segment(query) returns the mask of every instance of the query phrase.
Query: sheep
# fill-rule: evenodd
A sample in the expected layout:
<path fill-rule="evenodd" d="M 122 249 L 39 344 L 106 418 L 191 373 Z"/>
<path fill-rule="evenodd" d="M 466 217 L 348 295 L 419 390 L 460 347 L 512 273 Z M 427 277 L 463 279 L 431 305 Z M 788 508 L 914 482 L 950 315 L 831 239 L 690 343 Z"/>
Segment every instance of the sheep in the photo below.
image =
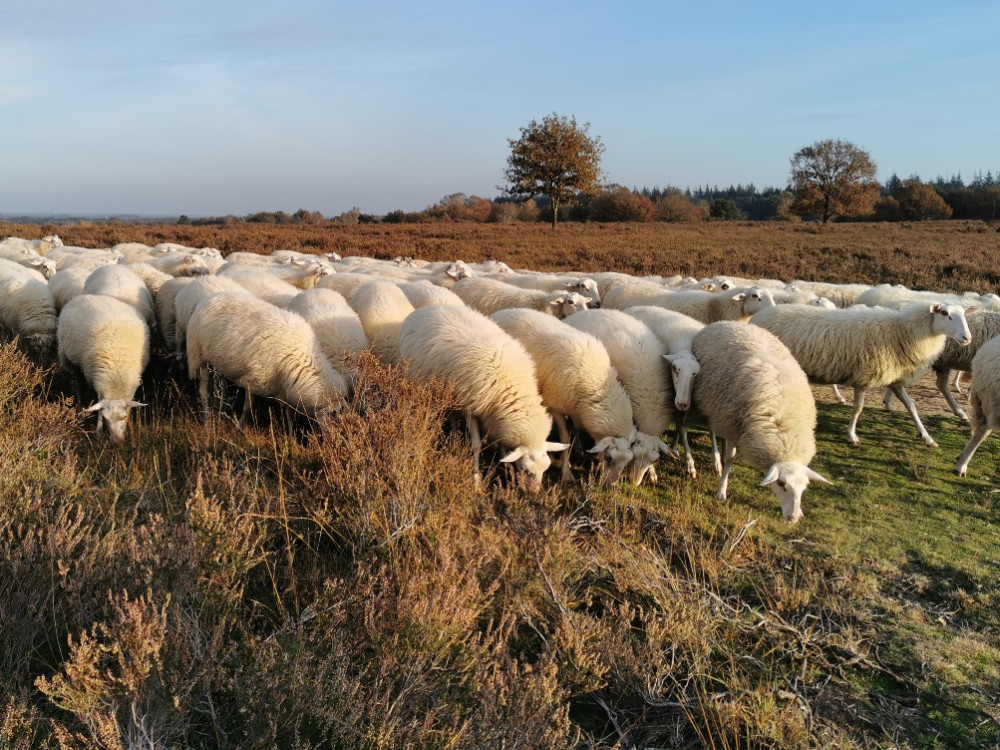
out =
<path fill-rule="evenodd" d="M 427 280 L 402 282 L 397 285 L 404 293 L 414 308 L 430 305 L 464 305 L 463 301 L 449 289 L 437 285 Z"/>
<path fill-rule="evenodd" d="M 1000 310 L 1000 306 L 995 294 L 981 295 L 975 293 L 957 294 L 951 294 L 929 291 L 921 291 L 911 290 L 905 287 L 883 284 L 868 289 L 857 297 L 857 304 L 873 307 L 878 306 L 897 309 L 916 301 L 924 301 L 932 303 L 962 305 L 966 307 L 974 306 L 993 311 Z"/>
<path fill-rule="evenodd" d="M 649 299 L 642 304 L 659 306 L 682 313 L 706 324 L 722 320 L 745 322 L 756 312 L 775 305 L 774 299 L 770 290 L 757 287 L 737 288 L 717 293 L 695 290 L 664 293 L 661 297 Z"/>
<path fill-rule="evenodd" d="M 70 299 L 84 293 L 84 286 L 92 270 L 85 266 L 72 266 L 58 271 L 48 280 L 48 285 L 53 297 L 57 312 L 61 310 Z"/>
<path fill-rule="evenodd" d="M 631 480 L 638 486 L 648 472 L 652 481 L 656 481 L 655 463 L 661 453 L 673 457 L 677 456 L 660 438 L 673 420 L 673 390 L 663 355 L 667 353 L 666 348 L 651 329 L 640 321 L 620 311 L 603 309 L 583 310 L 565 318 L 566 324 L 596 337 L 604 344 L 612 364 L 617 371 L 622 384 L 632 403 L 633 415 L 637 431 L 632 447 L 634 458 Z"/>
<path fill-rule="evenodd" d="M 224 276 L 229 275 L 247 277 L 255 274 L 259 276 L 266 273 L 277 279 L 285 282 L 298 290 L 313 288 L 321 278 L 334 274 L 333 267 L 325 261 L 311 259 L 306 261 L 289 259 L 281 262 L 260 266 L 235 263 L 227 263 L 217 270 L 217 275 Z"/>
<path fill-rule="evenodd" d="M 63 246 L 63 240 L 57 235 L 51 235 L 38 239 L 27 239 L 11 236 L 0 240 L 0 257 L 13 258 L 17 256 L 46 256 L 53 248 Z"/>
<path fill-rule="evenodd" d="M 988 341 L 1000 334 L 1000 312 L 980 311 L 967 311 L 966 318 L 972 341 L 964 346 L 950 338 L 946 340 L 944 348 L 932 364 L 932 368 L 936 374 L 936 385 L 955 415 L 968 422 L 969 417 L 959 405 L 950 390 L 949 383 L 952 371 L 967 372 L 971 370 L 972 362 L 981 347 Z M 887 393 L 886 398 L 890 397 L 891 391 Z"/>
<path fill-rule="evenodd" d="M 525 347 L 534 362 L 540 392 L 544 403 L 553 415 L 562 442 L 571 443 L 564 416 L 569 417 L 577 428 L 586 431 L 596 443 L 588 452 L 598 454 L 605 466 L 604 481 L 609 484 L 615 483 L 633 456 L 630 446 L 634 431 L 632 405 L 603 344 L 596 337 L 567 325 L 541 312 L 523 308 L 512 308 L 494 313 L 490 318 Z M 573 477 L 567 450 L 563 457 L 562 481 L 571 481 Z"/>
<path fill-rule="evenodd" d="M 349 302 L 357 291 L 362 286 L 373 281 L 384 280 L 384 278 L 372 273 L 338 272 L 338 273 L 324 277 L 317 282 L 316 287 L 330 289 L 339 293 Z"/>
<path fill-rule="evenodd" d="M 143 282 L 152 295 L 155 297 L 162 285 L 175 277 L 146 262 L 127 263 L 128 269 L 137 275 Z M 187 278 L 191 276 L 184 275 L 180 278 Z"/>
<path fill-rule="evenodd" d="M 994 337 L 983 344 L 972 359 L 971 370 L 970 402 L 972 414 L 972 435 L 956 462 L 953 471 L 960 476 L 966 476 L 969 461 L 979 446 L 992 431 L 1000 428 L 1000 338 Z"/>
<path fill-rule="evenodd" d="M 98 411 L 98 435 L 106 426 L 111 440 L 117 442 L 124 438 L 131 409 L 145 405 L 135 400 L 135 394 L 141 382 L 143 372 L 149 361 L 150 333 L 143 316 L 132 306 L 115 298 L 103 295 L 82 294 L 69 301 L 60 314 L 57 328 L 58 358 L 62 369 L 77 375 L 78 399 L 83 406 L 83 389 L 80 377 L 97 393 L 97 402 L 83 410 L 88 413 Z"/>
<path fill-rule="evenodd" d="M 815 454 L 816 406 L 806 375 L 789 350 L 778 338 L 763 328 L 723 320 L 706 326 L 692 339 L 692 351 L 702 367 L 693 389 L 695 405 L 705 415 L 712 433 L 725 441 L 725 452 L 716 499 L 727 499 L 728 481 L 737 451 L 755 468 L 766 472 L 760 486 L 769 486 L 778 498 L 785 520 L 791 525 L 802 519 L 801 498 L 810 481 L 831 482 L 807 466 Z"/>
<path fill-rule="evenodd" d="M 392 364 L 398 361 L 400 354 L 400 327 L 404 319 L 415 309 L 401 289 L 392 281 L 373 281 L 360 287 L 349 303 L 358 316 L 366 334 L 371 342 L 371 350 L 375 357 L 385 364 Z"/>
<path fill-rule="evenodd" d="M 85 267 L 92 270 L 104 265 L 117 264 L 122 257 L 120 253 L 109 250 L 98 250 L 87 248 L 74 248 L 64 247 L 58 249 L 62 251 L 56 258 L 57 271 L 72 267 Z"/>
<path fill-rule="evenodd" d="M 704 327 L 703 323 L 681 313 L 654 306 L 637 306 L 626 308 L 624 312 L 646 324 L 663 343 L 668 351 L 664 356 L 669 365 L 675 394 L 674 401 L 676 412 L 677 438 L 674 445 L 676 450 L 678 440 L 684 445 L 687 474 L 693 478 L 697 476 L 696 468 L 687 438 L 686 419 L 691 400 L 691 394 L 694 380 L 700 370 L 700 366 L 690 349 L 693 337 Z"/>
<path fill-rule="evenodd" d="M 326 356 L 337 370 L 347 376 L 352 385 L 357 379 L 357 368 L 353 361 L 356 356 L 370 346 L 370 341 L 357 314 L 340 294 L 329 289 L 315 288 L 300 292 L 291 302 L 288 309 L 304 318 L 312 327 Z"/>
<path fill-rule="evenodd" d="M 658 300 L 671 291 L 660 284 L 641 279 L 635 279 L 628 281 L 621 281 L 611 284 L 604 293 L 602 301 L 602 308 L 622 310 L 628 308 L 643 305 L 647 305 L 649 300 Z"/>
<path fill-rule="evenodd" d="M 252 296 L 252 292 L 247 289 L 234 278 L 219 276 L 207 276 L 198 278 L 176 291 L 173 304 L 173 338 L 175 357 L 178 362 L 183 361 L 186 355 L 187 328 L 191 317 L 199 303 L 211 295 L 223 292 L 248 295 Z"/>
<path fill-rule="evenodd" d="M 84 284 L 84 294 L 100 294 L 113 297 L 134 307 L 143 317 L 150 328 L 155 328 L 155 307 L 152 295 L 141 278 L 127 266 L 116 264 L 101 266 L 93 270 Z"/>
<path fill-rule="evenodd" d="M 0 275 L 0 323 L 21 339 L 27 351 L 41 363 L 50 364 L 55 349 L 56 337 L 57 313 L 53 297 L 46 283 L 25 274 L 14 273 L 7 275 Z"/>
<path fill-rule="evenodd" d="M 824 297 L 833 302 L 836 307 L 846 308 L 858 303 L 858 297 L 863 293 L 872 288 L 869 284 L 844 284 L 825 282 L 818 282 L 799 280 L 792 280 L 791 285 L 806 291 L 810 291 L 820 297 Z"/>
<path fill-rule="evenodd" d="M 451 290 L 457 295 L 470 307 L 485 315 L 489 315 L 499 310 L 516 307 L 535 309 L 562 318 L 587 308 L 587 298 L 575 292 L 548 292 L 532 289 L 524 289 L 505 282 L 483 277 L 468 277 L 455 283 Z"/>
<path fill-rule="evenodd" d="M 404 319 L 400 332 L 400 353 L 409 365 L 410 376 L 421 382 L 439 379 L 451 385 L 454 396 L 468 423 L 473 450 L 475 475 L 479 477 L 479 460 L 482 443 L 480 421 L 486 435 L 508 452 L 499 461 L 513 464 L 526 473 L 531 486 L 540 487 L 543 473 L 552 464 L 548 452 L 565 450 L 569 445 L 546 440 L 552 427 L 552 419 L 542 402 L 532 360 L 524 347 L 495 323 L 479 313 L 463 306 L 437 305 L 418 308 Z"/>
<path fill-rule="evenodd" d="M 255 296 L 276 306 L 282 307 L 287 305 L 301 290 L 290 283 L 274 275 L 263 269 L 253 268 L 240 268 L 224 274 L 218 273 L 215 278 L 227 278 L 235 281 L 249 291 Z"/>
<path fill-rule="evenodd" d="M 905 387 L 919 379 L 943 349 L 946 336 L 966 345 L 972 340 L 962 306 L 916 302 L 898 311 L 860 306 L 831 310 L 805 305 L 784 305 L 760 311 L 751 318 L 751 323 L 770 330 L 789 348 L 811 381 L 820 384 L 846 384 L 854 387 L 854 410 L 847 432 L 850 444 L 859 444 L 856 427 L 863 406 L 866 389 L 886 387 L 905 405 L 925 444 L 930 448 L 937 445 L 924 427 Z"/>
<path fill-rule="evenodd" d="M 226 379 L 247 391 L 243 417 L 247 415 L 251 395 L 275 398 L 325 425 L 331 415 L 343 408 L 349 389 L 345 379 L 327 359 L 313 330 L 303 318 L 245 293 L 220 292 L 201 300 L 188 322 L 186 346 L 189 379 L 199 379 L 199 394 L 203 414 L 208 415 L 208 365 L 212 366 Z"/>
<path fill-rule="evenodd" d="M 0 257 L 0 276 L 9 276 L 16 275 L 34 279 L 46 284 L 51 275 L 47 276 L 35 267 L 10 259 Z M 49 262 L 54 269 L 54 264 L 49 260 Z"/>
<path fill-rule="evenodd" d="M 194 282 L 198 277 L 172 277 L 163 283 L 155 293 L 154 300 L 158 330 L 168 356 L 173 354 L 177 351 L 176 342 L 176 298 L 179 292 L 187 285 Z"/>

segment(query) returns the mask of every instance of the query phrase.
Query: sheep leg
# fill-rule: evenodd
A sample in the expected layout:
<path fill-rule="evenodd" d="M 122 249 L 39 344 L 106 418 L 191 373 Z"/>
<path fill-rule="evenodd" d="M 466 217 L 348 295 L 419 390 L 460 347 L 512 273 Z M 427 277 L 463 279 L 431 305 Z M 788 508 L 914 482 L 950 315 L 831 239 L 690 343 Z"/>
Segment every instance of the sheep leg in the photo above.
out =
<path fill-rule="evenodd" d="M 849 443 L 855 445 L 859 444 L 859 441 L 856 430 L 858 420 L 864 407 L 866 389 L 859 387 L 854 387 L 854 410 L 850 419 L 847 432 Z"/>
<path fill-rule="evenodd" d="M 959 457 L 953 470 L 957 474 L 962 477 L 966 476 L 968 464 L 972 456 L 983 441 L 992 431 L 984 420 L 976 425 L 970 440 Z"/>
<path fill-rule="evenodd" d="M 889 387 L 899 400 L 903 403 L 915 424 L 922 439 L 927 447 L 937 447 L 937 444 L 925 429 L 917 413 L 916 408 L 908 394 L 902 385 L 897 383 L 889 386 Z"/>
<path fill-rule="evenodd" d="M 957 370 L 955 374 L 954 383 L 954 388 L 959 394 L 963 393 L 961 385 L 961 381 L 964 373 L 962 370 Z"/>
<path fill-rule="evenodd" d="M 727 495 L 729 475 L 733 466 L 737 450 L 734 441 L 726 440 L 725 449 L 720 481 L 716 495 L 716 499 L 721 500 L 727 500 Z"/>
<path fill-rule="evenodd" d="M 847 403 L 846 399 L 841 393 L 837 384 L 832 385 L 834 396 L 839 404 L 843 404 Z"/>
<path fill-rule="evenodd" d="M 969 422 L 969 417 L 959 405 L 951 392 L 949 388 L 950 370 L 938 371 L 936 377 L 936 383 L 939 390 L 945 398 L 954 414 L 964 420 Z"/>
<path fill-rule="evenodd" d="M 199 385 L 199 399 L 203 417 L 207 420 L 210 414 L 209 401 L 209 374 L 207 365 L 204 365 L 198 369 Z"/>
<path fill-rule="evenodd" d="M 688 436 L 686 426 L 687 411 L 677 413 L 676 424 L 676 430 L 673 448 L 676 452 L 679 441 L 683 445 L 685 453 L 687 474 L 691 478 L 697 478 L 697 473 L 695 464 L 689 444 Z"/>
<path fill-rule="evenodd" d="M 474 475 L 477 485 L 481 482 L 480 464 L 480 455 L 482 443 L 478 420 L 473 416 L 471 412 L 466 412 L 466 418 L 472 447 L 474 456 Z"/>
<path fill-rule="evenodd" d="M 243 407 L 238 423 L 241 427 L 245 425 L 247 419 L 252 413 L 252 396 L 249 389 L 245 389 L 245 395 Z"/>
<path fill-rule="evenodd" d="M 553 418 L 556 425 L 561 442 L 569 444 L 573 442 L 566 424 L 565 417 L 561 413 L 553 412 Z M 569 455 L 572 449 L 568 449 L 562 452 L 562 463 L 561 467 L 562 471 L 560 481 L 563 482 L 573 482 L 575 478 L 570 466 L 570 460 Z"/>
<path fill-rule="evenodd" d="M 892 410 L 892 402 L 893 394 L 891 389 L 887 388 L 884 394 L 883 401 L 883 405 L 886 410 Z"/>
<path fill-rule="evenodd" d="M 717 476 L 721 476 L 723 471 L 722 461 L 718 445 L 717 437 L 714 431 L 710 431 L 712 450 L 713 464 L 713 468 Z"/>

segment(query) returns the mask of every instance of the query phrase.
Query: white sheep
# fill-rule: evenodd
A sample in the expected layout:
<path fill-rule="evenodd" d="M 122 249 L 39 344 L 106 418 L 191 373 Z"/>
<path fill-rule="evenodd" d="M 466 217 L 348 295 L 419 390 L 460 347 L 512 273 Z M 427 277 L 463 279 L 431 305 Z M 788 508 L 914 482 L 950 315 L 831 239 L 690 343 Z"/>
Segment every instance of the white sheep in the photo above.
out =
<path fill-rule="evenodd" d="M 872 288 L 869 284 L 842 284 L 830 282 L 819 282 L 800 280 L 792 280 L 791 285 L 807 291 L 811 291 L 819 297 L 824 297 L 833 302 L 836 307 L 846 308 L 858 303 L 858 297 L 863 293 Z"/>
<path fill-rule="evenodd" d="M 84 286 L 92 270 L 84 265 L 67 267 L 56 272 L 47 283 L 52 294 L 57 311 L 62 309 L 72 298 L 84 293 Z"/>
<path fill-rule="evenodd" d="M 405 318 L 415 309 L 404 293 L 394 282 L 386 280 L 370 282 L 359 288 L 350 301 L 351 306 L 357 314 L 366 334 L 371 342 L 371 350 L 375 357 L 385 364 L 393 364 L 400 359 L 400 327 Z"/>
<path fill-rule="evenodd" d="M 525 472 L 534 486 L 540 485 L 543 473 L 552 464 L 548 452 L 566 450 L 568 444 L 548 442 L 547 438 L 552 427 L 552 419 L 542 402 L 532 361 L 524 346 L 483 315 L 463 306 L 435 305 L 420 308 L 411 313 L 402 324 L 400 334 L 400 354 L 409 364 L 411 376 L 422 383 L 438 379 L 450 384 L 458 406 L 465 414 L 469 427 L 475 462 L 475 473 L 479 477 L 479 457 L 482 443 L 480 421 L 486 436 L 509 452 L 500 459 L 503 463 L 512 463 Z"/>
<path fill-rule="evenodd" d="M 633 417 L 638 430 L 632 448 L 634 459 L 631 478 L 634 484 L 639 485 L 648 471 L 652 481 L 656 481 L 655 463 L 661 453 L 675 457 L 675 453 L 659 438 L 673 422 L 673 388 L 663 356 L 667 353 L 666 347 L 648 326 L 623 312 L 603 309 L 583 310 L 565 319 L 566 324 L 592 335 L 603 343 L 625 389 L 632 403 Z"/>
<path fill-rule="evenodd" d="M 645 323 L 665 345 L 667 352 L 664 356 L 669 365 L 675 395 L 674 400 L 677 435 L 685 450 L 686 465 L 689 476 L 696 477 L 697 473 L 687 436 L 686 423 L 687 413 L 691 403 L 693 382 L 700 370 L 700 365 L 691 350 L 691 343 L 695 335 L 706 325 L 682 313 L 655 306 L 641 305 L 624 309 L 625 313 Z"/>
<path fill-rule="evenodd" d="M 157 329 L 161 338 L 168 356 L 173 355 L 177 351 L 176 342 L 176 296 L 187 285 L 194 282 L 198 277 L 182 277 L 172 277 L 163 283 L 155 293 L 154 300 L 157 322 Z"/>
<path fill-rule="evenodd" d="M 988 310 L 996 311 L 1000 309 L 997 296 L 992 294 L 982 295 L 974 293 L 956 294 L 943 293 L 931 291 L 913 290 L 901 286 L 884 284 L 870 288 L 857 297 L 857 304 L 865 305 L 873 307 L 878 306 L 897 309 L 916 301 L 925 301 L 930 303 L 962 305 L 966 307 L 976 306 Z"/>
<path fill-rule="evenodd" d="M 16 256 L 46 256 L 53 248 L 63 246 L 63 240 L 57 235 L 51 235 L 38 239 L 28 239 L 11 236 L 0 240 L 0 257 L 12 258 Z"/>
<path fill-rule="evenodd" d="M 340 294 L 329 289 L 315 288 L 300 292 L 289 305 L 289 310 L 302 316 L 312 327 L 326 356 L 338 371 L 346 375 L 353 384 L 357 379 L 357 366 L 355 362 L 356 356 L 369 347 L 371 343 L 357 314 Z"/>
<path fill-rule="evenodd" d="M 330 289 L 339 293 L 350 303 L 355 293 L 364 285 L 373 281 L 384 280 L 384 277 L 371 273 L 364 273 L 347 271 L 325 276 L 317 282 L 316 287 Z"/>
<path fill-rule="evenodd" d="M 247 391 L 243 417 L 247 414 L 251 395 L 274 398 L 324 423 L 330 415 L 343 407 L 349 388 L 346 380 L 327 359 L 313 330 L 303 318 L 250 295 L 239 293 L 222 292 L 207 297 L 197 306 L 188 323 L 186 348 L 189 378 L 199 378 L 199 392 L 203 413 L 208 414 L 208 365 L 213 367 L 225 378 Z"/>
<path fill-rule="evenodd" d="M 429 305 L 464 305 L 463 301 L 452 291 L 427 280 L 399 282 L 398 285 L 415 309 Z"/>
<path fill-rule="evenodd" d="M 151 329 L 155 327 L 155 305 L 152 295 L 141 278 L 127 266 L 118 264 L 101 266 L 93 270 L 84 284 L 84 294 L 99 294 L 115 298 L 132 306 L 141 314 Z"/>
<path fill-rule="evenodd" d="M 722 320 L 747 322 L 754 313 L 776 305 L 771 290 L 758 287 L 736 288 L 716 293 L 697 290 L 667 292 L 658 298 L 648 299 L 642 304 L 659 306 L 679 312 L 706 324 Z"/>
<path fill-rule="evenodd" d="M 127 263 L 128 269 L 138 276 L 143 282 L 152 295 L 155 297 L 162 285 L 175 277 L 146 262 Z M 182 275 L 181 278 L 190 278 L 190 276 Z"/>
<path fill-rule="evenodd" d="M 279 307 L 285 307 L 301 290 L 297 287 L 262 268 L 242 267 L 224 274 L 220 273 L 215 277 L 232 279 L 259 298 Z"/>
<path fill-rule="evenodd" d="M 888 387 L 905 406 L 926 446 L 937 446 L 924 427 L 905 387 L 918 379 L 941 352 L 947 335 L 967 345 L 971 338 L 962 306 L 917 302 L 898 310 L 857 306 L 845 309 L 827 309 L 806 305 L 783 305 L 760 311 L 750 321 L 772 332 L 789 348 L 811 381 L 820 384 L 844 384 L 854 387 L 854 411 L 848 426 L 848 441 L 853 444 L 859 443 L 856 426 L 863 407 L 866 389 Z"/>
<path fill-rule="evenodd" d="M 97 393 L 97 400 L 85 412 L 98 412 L 98 435 L 106 427 L 112 440 L 119 441 L 124 438 L 131 408 L 144 406 L 134 398 L 149 360 L 150 332 L 142 315 L 132 306 L 115 298 L 102 295 L 83 294 L 75 297 L 66 304 L 59 317 L 57 332 L 59 362 L 63 369 L 77 375 L 78 399 L 83 405 L 83 384 L 79 377 Z"/>
<path fill-rule="evenodd" d="M 56 341 L 57 314 L 54 300 L 46 283 L 24 274 L 13 273 L 8 275 L 0 275 L 0 323 L 21 339 L 27 351 L 40 362 L 44 364 L 51 363 Z"/>
<path fill-rule="evenodd" d="M 632 279 L 627 281 L 616 281 L 609 285 L 604 293 L 601 306 L 607 309 L 623 310 L 630 307 L 648 305 L 650 300 L 655 301 L 672 292 L 661 284 L 642 279 Z"/>
<path fill-rule="evenodd" d="M 574 292 L 560 291 L 547 292 L 528 288 L 521 288 L 503 281 L 482 277 L 470 277 L 459 280 L 450 289 L 470 307 L 485 315 L 489 315 L 499 310 L 518 307 L 533 309 L 563 318 L 568 316 L 579 310 L 587 309 L 588 299 L 582 295 Z"/>
<path fill-rule="evenodd" d="M 525 347 L 534 362 L 539 389 L 544 403 L 553 415 L 562 442 L 572 442 L 563 415 L 569 417 L 577 428 L 587 432 L 596 444 L 589 451 L 597 454 L 605 465 L 604 480 L 609 484 L 616 482 L 633 457 L 630 445 L 634 435 L 632 405 L 603 344 L 597 338 L 536 310 L 513 308 L 494 313 L 490 318 Z M 562 480 L 568 481 L 573 479 L 568 452 L 563 455 Z"/>
<path fill-rule="evenodd" d="M 190 319 L 199 303 L 212 295 L 224 292 L 252 296 L 252 292 L 232 277 L 227 277 L 210 275 L 196 278 L 176 291 L 173 301 L 173 351 L 178 362 L 183 361 L 186 355 L 187 345 L 187 331 Z"/>
<path fill-rule="evenodd" d="M 830 482 L 807 466 L 815 454 L 816 405 L 806 376 L 788 349 L 777 337 L 762 328 L 725 321 L 708 325 L 693 338 L 692 351 L 702 366 L 693 391 L 696 407 L 704 414 L 713 433 L 725 441 L 725 452 L 716 498 L 723 500 L 727 498 L 728 481 L 735 457 L 739 452 L 752 466 L 766 473 L 760 486 L 769 486 L 778 498 L 785 520 L 792 525 L 802 518 L 801 497 L 810 481 Z"/>
<path fill-rule="evenodd" d="M 0 276 L 5 276 L 18 275 L 34 279 L 43 283 L 47 283 L 52 274 L 46 275 L 39 269 L 31 265 L 14 260 L 0 257 Z M 54 268 L 54 264 L 49 260 L 50 267 Z"/>
<path fill-rule="evenodd" d="M 970 404 L 972 413 L 972 436 L 960 455 L 953 471 L 960 476 L 966 476 L 969 461 L 979 446 L 992 431 L 1000 428 L 1000 338 L 994 337 L 983 344 L 976 353 L 971 364 Z"/>
<path fill-rule="evenodd" d="M 965 420 L 970 419 L 951 393 L 949 385 L 952 371 L 970 372 L 973 361 L 980 348 L 987 342 L 1000 334 L 1000 312 L 995 312 L 978 310 L 972 311 L 966 310 L 966 318 L 971 338 L 970 344 L 964 346 L 950 337 L 946 340 L 944 348 L 932 364 L 932 368 L 936 374 L 936 384 L 954 414 Z M 885 398 L 889 398 L 890 391 Z"/>

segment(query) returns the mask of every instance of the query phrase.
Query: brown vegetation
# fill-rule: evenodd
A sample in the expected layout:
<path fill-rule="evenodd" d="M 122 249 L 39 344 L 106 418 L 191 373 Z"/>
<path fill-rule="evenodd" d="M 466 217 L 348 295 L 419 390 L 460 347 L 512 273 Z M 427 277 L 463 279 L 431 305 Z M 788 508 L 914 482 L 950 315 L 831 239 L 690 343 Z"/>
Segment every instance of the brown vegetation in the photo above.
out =
<path fill-rule="evenodd" d="M 975 685 L 941 697 L 916 684 L 952 669 L 939 657 L 903 673 L 879 653 L 891 617 L 919 619 L 899 592 L 917 579 L 878 581 L 888 570 L 859 569 L 849 559 L 788 541 L 777 526 L 758 534 L 745 506 L 710 503 L 705 486 L 670 482 L 668 501 L 650 491 L 605 490 L 596 482 L 526 494 L 499 470 L 479 487 L 469 471 L 470 450 L 449 424 L 449 392 L 408 382 L 399 371 L 364 359 L 355 403 L 329 432 L 289 440 L 266 420 L 245 429 L 224 417 L 199 423 L 184 385 L 150 376 L 144 422 L 120 447 L 96 442 L 52 374 L 35 369 L 13 346 L 0 346 L 0 745 L 15 748 L 225 747 L 230 748 L 915 747 L 940 730 L 925 714 L 963 717 L 957 735 L 971 748 L 997 741 L 1000 718 L 964 705 Z M 31 237 L 57 231 L 67 243 L 102 247 L 130 239 L 266 252 L 281 248 L 390 257 L 505 261 L 516 267 L 901 282 L 915 286 L 996 291 L 1000 233 L 983 223 L 904 225 L 564 225 L 556 234 L 545 226 L 456 224 L 380 226 L 0 226 L 0 233 Z M 963 635 L 987 662 L 997 652 L 980 645 L 996 631 L 996 589 L 957 590 L 945 603 L 982 623 L 984 632 Z M 996 687 L 1000 682 L 985 663 L 976 683 Z"/>

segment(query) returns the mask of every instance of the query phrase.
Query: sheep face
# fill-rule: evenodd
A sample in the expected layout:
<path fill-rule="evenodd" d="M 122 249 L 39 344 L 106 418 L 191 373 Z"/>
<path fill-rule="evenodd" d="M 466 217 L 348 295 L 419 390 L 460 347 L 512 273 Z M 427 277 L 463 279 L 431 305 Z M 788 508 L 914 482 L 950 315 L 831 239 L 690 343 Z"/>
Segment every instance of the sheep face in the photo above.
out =
<path fill-rule="evenodd" d="M 827 309 L 835 309 L 837 305 L 826 297 L 817 297 L 812 299 L 807 303 L 808 305 Z"/>
<path fill-rule="evenodd" d="M 573 292 L 566 292 L 551 300 L 550 304 L 555 312 L 556 316 L 563 319 L 578 311 L 588 309 L 588 298 L 580 294 Z"/>
<path fill-rule="evenodd" d="M 675 458 L 679 455 L 663 442 L 659 437 L 650 435 L 637 430 L 631 442 L 631 449 L 634 458 L 631 468 L 630 481 L 636 486 L 640 485 L 648 472 L 655 483 L 655 471 L 653 467 L 661 453 Z"/>
<path fill-rule="evenodd" d="M 124 438 L 128 423 L 130 408 L 146 406 L 144 404 L 133 400 L 117 399 L 111 400 L 101 400 L 84 411 L 87 412 L 99 411 L 97 429 L 98 435 L 103 434 L 103 428 L 107 426 L 109 438 L 114 442 L 121 442 Z"/>
<path fill-rule="evenodd" d="M 776 305 L 773 294 L 770 290 L 759 287 L 751 287 L 745 291 L 745 295 L 744 308 L 747 314 L 751 315 L 765 308 L 772 307 Z M 735 298 L 739 298 L 738 294 Z"/>
<path fill-rule="evenodd" d="M 664 359 L 670 364 L 672 380 L 675 392 L 674 406 L 678 411 L 685 412 L 690 408 L 693 383 L 694 379 L 700 371 L 701 367 L 697 360 L 691 352 L 687 351 L 676 354 L 664 354 Z"/>
<path fill-rule="evenodd" d="M 499 460 L 504 463 L 512 463 L 527 474 L 529 483 L 534 490 L 541 487 L 542 477 L 551 464 L 551 459 L 548 454 L 549 451 L 561 451 L 568 448 L 570 444 L 546 442 L 543 449 L 530 449 L 525 446 L 519 446 Z"/>
<path fill-rule="evenodd" d="M 567 291 L 575 292 L 587 298 L 587 304 L 590 309 L 595 309 L 600 308 L 601 304 L 599 290 L 596 281 L 588 277 L 584 277 L 574 282 L 567 283 L 565 287 Z"/>
<path fill-rule="evenodd" d="M 930 310 L 934 315 L 932 329 L 935 333 L 944 334 L 957 341 L 960 345 L 965 346 L 971 342 L 971 336 L 965 316 L 965 310 L 961 305 L 951 304 L 934 304 L 930 306 Z M 971 312 L 976 308 L 969 308 Z"/>
<path fill-rule="evenodd" d="M 777 497 L 782 509 L 783 516 L 789 525 L 795 524 L 802 518 L 801 499 L 806 488 L 811 480 L 830 484 L 830 481 L 802 464 L 795 462 L 779 462 L 772 465 L 762 481 L 760 486 L 769 486 Z"/>
<path fill-rule="evenodd" d="M 633 460 L 634 456 L 628 438 L 607 436 L 596 443 L 594 447 L 589 449 L 588 452 L 597 454 L 602 461 L 604 467 L 603 478 L 604 484 L 611 485 L 617 482 L 626 466 Z"/>

